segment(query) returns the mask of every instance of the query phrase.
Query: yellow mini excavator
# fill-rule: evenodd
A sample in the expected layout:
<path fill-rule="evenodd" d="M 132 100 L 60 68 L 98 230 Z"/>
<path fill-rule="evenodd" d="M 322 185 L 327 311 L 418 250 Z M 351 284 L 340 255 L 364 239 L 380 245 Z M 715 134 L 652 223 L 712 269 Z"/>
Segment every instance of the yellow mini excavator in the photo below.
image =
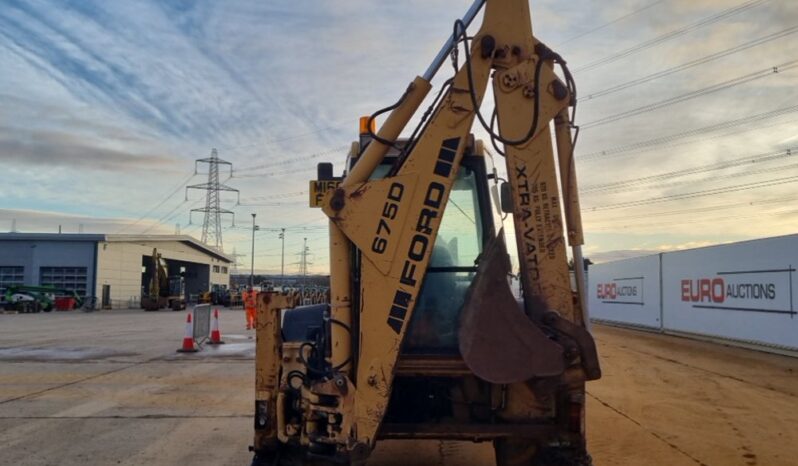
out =
<path fill-rule="evenodd" d="M 334 176 L 331 164 L 319 164 L 319 178 L 311 183 L 311 202 L 330 218 L 331 303 L 298 307 L 299 295 L 277 291 L 258 294 L 254 465 L 365 464 L 379 439 L 443 439 L 493 442 L 497 465 L 590 465 L 585 439 L 585 382 L 601 377 L 595 343 L 588 330 L 583 271 L 576 266 L 576 290 L 572 289 L 566 250 L 566 236 L 576 264 L 582 264 L 582 234 L 573 157 L 575 85 L 564 60 L 532 35 L 528 0 L 477 0 L 462 19 L 455 21 L 453 33 L 426 72 L 411 83 L 398 102 L 361 121 L 361 139 L 353 145 L 342 176 Z M 521 300 L 509 288 L 510 264 L 502 230 L 494 229 L 491 191 L 505 213 L 512 214 L 520 270 Z M 450 58 L 455 70 L 409 137 L 399 137 L 430 91 L 432 78 Z M 485 147 L 470 134 L 475 117 L 488 134 L 493 148 L 505 157 L 508 179 L 499 186 L 496 171 L 486 170 Z M 496 107 L 491 117 L 482 115 L 479 106 L 490 82 Z M 483 25 L 472 37 L 466 29 L 484 5 Z M 373 121 L 381 114 L 388 114 L 378 132 Z"/>

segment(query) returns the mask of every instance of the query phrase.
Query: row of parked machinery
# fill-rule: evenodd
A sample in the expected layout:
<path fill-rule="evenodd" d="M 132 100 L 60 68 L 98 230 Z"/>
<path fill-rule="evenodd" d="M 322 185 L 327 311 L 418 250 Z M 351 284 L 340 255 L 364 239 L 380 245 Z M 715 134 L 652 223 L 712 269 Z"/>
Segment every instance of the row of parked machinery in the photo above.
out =
<path fill-rule="evenodd" d="M 7 287 L 2 297 L 2 307 L 6 310 L 12 310 L 23 313 L 36 312 L 44 311 L 49 312 L 57 308 L 64 309 L 81 308 L 93 304 L 93 300 L 87 300 L 78 295 L 75 291 L 48 286 L 11 285 Z"/>

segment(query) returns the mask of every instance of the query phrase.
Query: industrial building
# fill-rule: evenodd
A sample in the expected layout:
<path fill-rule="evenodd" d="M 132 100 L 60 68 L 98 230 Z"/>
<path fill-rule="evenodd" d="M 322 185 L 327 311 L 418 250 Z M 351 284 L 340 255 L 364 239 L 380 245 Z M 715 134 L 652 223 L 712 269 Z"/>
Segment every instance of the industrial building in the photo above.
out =
<path fill-rule="evenodd" d="M 230 279 L 231 258 L 189 236 L 179 235 L 52 234 L 36 233 L 0 233 L 0 295 L 10 285 L 44 285 L 73 290 L 82 296 L 94 296 L 103 308 L 137 307 L 150 282 L 154 249 L 158 254 L 169 276 L 181 277 L 186 301 L 191 302 L 201 293 L 211 290 L 214 286 L 228 288 Z"/>

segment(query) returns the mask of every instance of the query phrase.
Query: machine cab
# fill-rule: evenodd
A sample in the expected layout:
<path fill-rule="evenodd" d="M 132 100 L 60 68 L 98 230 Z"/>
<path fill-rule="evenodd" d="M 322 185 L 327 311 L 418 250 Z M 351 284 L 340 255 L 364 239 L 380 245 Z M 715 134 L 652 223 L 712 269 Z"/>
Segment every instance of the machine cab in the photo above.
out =
<path fill-rule="evenodd" d="M 493 175 L 487 175 L 484 153 L 481 142 L 471 136 L 445 210 L 434 246 L 430 263 L 405 340 L 402 356 L 458 356 L 458 323 L 467 290 L 477 270 L 476 261 L 488 241 L 495 236 L 492 206 L 488 181 Z M 319 164 L 319 180 L 311 182 L 311 206 L 316 199 L 321 200 L 325 191 L 337 188 L 340 179 L 332 177 L 332 167 L 328 164 Z M 372 175 L 372 180 L 387 176 L 399 157 L 406 141 L 399 140 L 389 151 L 381 164 Z M 359 141 L 353 144 L 347 162 L 348 169 L 352 168 L 370 140 L 365 134 Z M 353 288 L 359 289 L 359 277 L 355 275 Z M 360 262 L 359 253 L 355 252 L 355 264 Z M 359 267 L 354 267 L 355 274 L 359 276 Z M 359 299 L 353 299 L 353 303 L 360 303 Z"/>

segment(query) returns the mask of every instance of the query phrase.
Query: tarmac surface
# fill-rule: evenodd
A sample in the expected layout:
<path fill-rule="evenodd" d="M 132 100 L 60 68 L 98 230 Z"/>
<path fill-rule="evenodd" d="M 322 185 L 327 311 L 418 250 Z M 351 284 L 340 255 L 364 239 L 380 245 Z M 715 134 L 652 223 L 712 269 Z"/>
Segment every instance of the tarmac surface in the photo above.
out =
<path fill-rule="evenodd" d="M 119 311 L 0 315 L 0 465 L 249 465 L 252 433 L 254 335 L 244 329 L 244 311 L 222 310 L 221 329 L 226 344 L 191 354 L 177 354 L 184 330 L 185 312 Z M 745 465 L 793 465 L 798 453 L 798 359 L 716 344 L 596 325 L 594 329 L 605 377 L 588 385 L 588 437 L 595 465 Z M 492 465 L 493 459 L 491 444 L 428 441 L 420 442 L 394 441 L 380 443 L 368 465 Z"/>

